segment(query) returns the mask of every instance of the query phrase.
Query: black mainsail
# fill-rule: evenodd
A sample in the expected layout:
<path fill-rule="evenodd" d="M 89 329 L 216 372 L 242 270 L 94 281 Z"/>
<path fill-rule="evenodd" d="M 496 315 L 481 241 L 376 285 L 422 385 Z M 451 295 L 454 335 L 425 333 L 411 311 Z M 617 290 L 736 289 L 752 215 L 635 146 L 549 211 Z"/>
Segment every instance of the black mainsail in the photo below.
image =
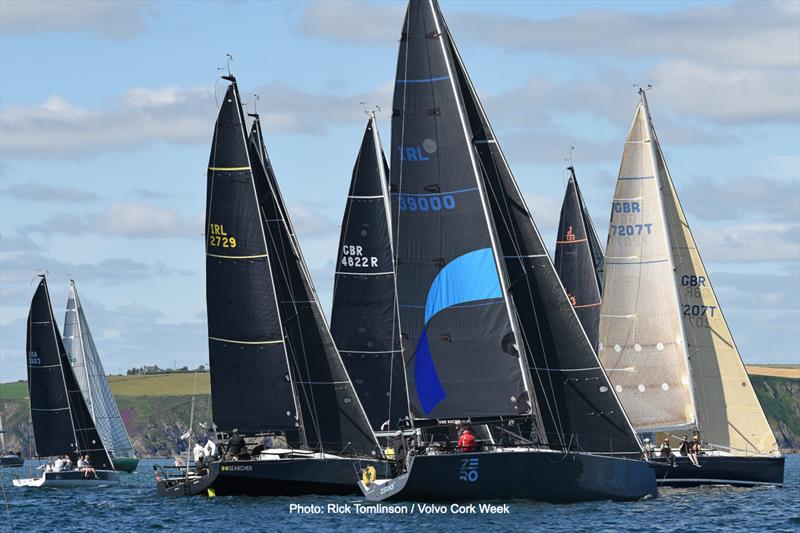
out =
<path fill-rule="evenodd" d="M 408 405 L 405 382 L 405 368 L 401 352 L 399 319 L 397 305 L 388 188 L 388 167 L 380 142 L 376 120 L 372 113 L 367 124 L 353 171 L 342 226 L 337 258 L 331 321 L 331 333 L 374 430 L 394 430 L 400 428 L 400 421 L 408 418 Z"/>
<path fill-rule="evenodd" d="M 365 455 L 380 455 L 380 448 L 335 344 L 328 327 L 265 148 L 259 118 L 255 115 L 249 139 L 249 148 L 262 218 L 267 231 L 267 240 L 284 338 L 301 413 L 302 426 L 301 443 L 310 448 L 335 453 Z"/>
<path fill-rule="evenodd" d="M 245 433 L 254 433 L 272 430 L 294 430 L 299 426 L 297 410 L 274 284 L 274 277 L 269 257 L 266 233 L 260 212 L 253 172 L 253 167 L 248 150 L 244 117 L 235 80 L 231 77 L 216 123 L 208 168 L 206 227 L 206 288 L 213 419 L 220 430 L 229 431 L 235 428 Z"/>
<path fill-rule="evenodd" d="M 555 251 L 554 265 L 579 319 L 594 349 L 597 349 L 598 341 L 604 258 L 600 244 L 584 202 L 573 167 L 568 167 L 569 176 L 561 211 Z"/>
<path fill-rule="evenodd" d="M 483 211 L 490 220 L 489 227 L 495 256 L 502 259 L 499 270 L 504 291 L 502 295 L 510 312 L 510 322 L 517 325 L 517 336 L 505 338 L 504 344 L 512 352 L 520 352 L 526 358 L 534 400 L 533 405 L 539 428 L 545 432 L 539 439 L 555 447 L 588 451 L 640 454 L 641 447 L 558 277 L 547 250 L 503 154 L 437 4 L 432 0 L 428 2 L 412 2 L 410 9 L 420 5 L 418 12 L 430 11 L 427 20 L 433 22 L 434 27 L 417 26 L 418 37 L 430 54 L 441 54 L 454 84 L 431 85 L 445 92 L 449 89 L 464 104 L 458 109 L 479 189 L 483 194 Z"/>
<path fill-rule="evenodd" d="M 98 469 L 113 469 L 112 464 L 90 414 L 74 374 L 52 311 L 50 296 L 45 278 L 43 274 L 32 300 L 27 322 L 27 334 L 28 382 L 32 421 L 37 454 L 40 458 L 68 454 L 75 460 L 77 454 L 88 454 L 92 465 Z"/>
<path fill-rule="evenodd" d="M 516 327 L 509 301 L 505 297 L 505 282 L 498 256 L 494 223 L 488 210 L 479 168 L 462 102 L 463 96 L 453 70 L 453 60 L 432 2 L 410 1 L 400 43 L 393 104 L 391 186 L 397 284 L 411 414 L 416 420 L 439 419 L 487 418 L 530 414 L 526 366 L 515 346 Z"/>

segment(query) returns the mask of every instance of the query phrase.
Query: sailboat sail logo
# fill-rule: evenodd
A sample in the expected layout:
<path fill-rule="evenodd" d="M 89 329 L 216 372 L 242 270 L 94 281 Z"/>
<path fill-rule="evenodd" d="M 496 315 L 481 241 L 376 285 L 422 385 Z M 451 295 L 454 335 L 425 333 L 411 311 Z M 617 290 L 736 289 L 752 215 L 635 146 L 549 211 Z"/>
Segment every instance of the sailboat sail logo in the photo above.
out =
<path fill-rule="evenodd" d="M 478 479 L 478 474 L 479 458 L 471 458 L 469 459 L 462 459 L 461 462 L 459 481 L 476 482 Z"/>

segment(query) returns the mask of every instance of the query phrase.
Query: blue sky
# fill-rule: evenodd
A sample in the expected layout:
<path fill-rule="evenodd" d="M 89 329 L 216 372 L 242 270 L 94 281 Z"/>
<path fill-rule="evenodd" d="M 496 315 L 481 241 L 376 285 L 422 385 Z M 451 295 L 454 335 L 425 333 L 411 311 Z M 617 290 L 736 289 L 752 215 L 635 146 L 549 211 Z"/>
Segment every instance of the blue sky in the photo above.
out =
<path fill-rule="evenodd" d="M 116 373 L 144 364 L 191 366 L 207 362 L 204 292 L 203 223 L 205 176 L 211 135 L 222 86 L 216 77 L 229 51 L 245 102 L 258 92 L 268 148 L 325 309 L 329 307 L 334 261 L 346 189 L 366 119 L 360 101 L 389 110 L 404 2 L 52 2 L 3 0 L 0 15 L 0 381 L 24 378 L 25 318 L 37 270 L 48 270 L 57 317 L 62 317 L 69 277 L 75 279 L 107 371 Z M 654 84 L 648 100 L 670 169 L 735 338 L 747 362 L 798 363 L 800 348 L 800 6 L 797 2 L 443 2 L 442 9 L 514 171 L 547 241 L 553 243 L 564 184 L 564 160 L 571 145 L 577 172 L 600 233 L 604 233 L 625 136 L 637 99 L 633 83 Z M 378 114 L 385 147 L 389 140 L 388 112 Z"/>

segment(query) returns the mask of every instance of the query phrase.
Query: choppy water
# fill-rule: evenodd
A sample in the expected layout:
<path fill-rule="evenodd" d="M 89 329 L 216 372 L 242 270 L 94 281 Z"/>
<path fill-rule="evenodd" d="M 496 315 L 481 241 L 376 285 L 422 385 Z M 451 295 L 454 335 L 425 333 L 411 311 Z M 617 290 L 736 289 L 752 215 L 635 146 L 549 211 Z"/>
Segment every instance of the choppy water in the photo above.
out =
<path fill-rule="evenodd" d="M 364 515 L 327 513 L 328 504 L 350 505 L 361 500 L 355 497 L 260 498 L 234 497 L 168 499 L 156 497 L 151 461 L 141 461 L 136 473 L 124 476 L 121 485 L 109 488 L 63 489 L 19 489 L 12 486 L 12 476 L 27 474 L 28 468 L 0 469 L 3 492 L 0 504 L 0 523 L 3 531 L 33 532 L 174 530 L 179 531 L 281 531 L 326 533 L 332 531 L 466 531 L 483 533 L 489 531 L 617 531 L 632 530 L 649 532 L 742 530 L 755 531 L 800 531 L 800 455 L 787 457 L 785 487 L 744 489 L 725 487 L 706 487 L 686 489 L 662 489 L 659 498 L 633 503 L 596 502 L 583 504 L 557 505 L 516 501 L 509 503 L 509 514 L 453 514 L 447 505 L 447 514 L 420 514 L 415 507 L 413 515 Z M 322 514 L 290 514 L 290 504 L 319 505 Z"/>

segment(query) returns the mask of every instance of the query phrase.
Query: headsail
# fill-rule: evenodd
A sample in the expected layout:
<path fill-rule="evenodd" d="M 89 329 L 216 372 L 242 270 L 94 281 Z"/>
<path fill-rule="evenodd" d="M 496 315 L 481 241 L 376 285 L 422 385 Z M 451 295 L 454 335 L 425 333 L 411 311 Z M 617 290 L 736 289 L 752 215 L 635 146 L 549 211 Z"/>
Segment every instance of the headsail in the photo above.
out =
<path fill-rule="evenodd" d="M 597 237 L 582 198 L 573 167 L 568 167 L 569 176 L 562 206 L 555 250 L 554 265 L 570 300 L 593 348 L 597 349 L 602 286 L 602 273 L 603 257 Z"/>
<path fill-rule="evenodd" d="M 74 458 L 76 454 L 88 454 L 93 467 L 100 469 L 111 469 L 112 464 L 94 424 L 74 374 L 52 311 L 52 307 L 45 277 L 41 275 L 41 280 L 33 297 L 27 323 L 27 334 L 28 384 L 33 426 L 37 455 L 41 457 L 69 454 Z"/>
<path fill-rule="evenodd" d="M 705 268 L 678 196 L 654 130 L 652 129 L 659 174 L 662 178 L 662 194 L 674 262 L 674 271 L 692 375 L 699 428 L 703 440 L 738 455 L 758 453 L 781 453 L 751 383 Z"/>
<path fill-rule="evenodd" d="M 271 430 L 292 430 L 298 427 L 298 415 L 292 385 L 269 257 L 265 229 L 262 224 L 247 142 L 245 124 L 235 79 L 229 76 L 230 84 L 221 105 L 215 128 L 209 163 L 206 217 L 206 290 L 213 418 L 220 430 L 227 431 L 236 428 L 245 434 Z"/>
<path fill-rule="evenodd" d="M 609 451 L 638 455 L 641 450 L 639 442 L 569 301 L 544 244 L 494 134 L 450 33 L 445 29 L 444 37 L 456 64 L 455 72 L 464 97 L 466 113 L 472 130 L 472 143 L 476 152 L 508 278 L 507 294 L 513 303 L 523 339 L 520 351 L 526 354 L 531 374 L 540 423 L 550 445 L 589 451 Z"/>
<path fill-rule="evenodd" d="M 661 192 L 663 178 L 657 166 L 655 142 L 642 92 L 626 142 L 613 201 L 605 265 L 606 270 L 604 296 L 601 311 L 599 355 L 636 429 L 642 431 L 650 431 L 694 427 L 696 420 L 691 373 L 689 368 L 673 272 L 674 264 Z"/>
<path fill-rule="evenodd" d="M 74 281 L 70 281 L 70 285 L 64 324 L 64 346 L 68 355 L 79 386 L 98 431 L 112 458 L 135 457 L 135 453 L 115 400 L 108 383 L 104 369 L 92 337 Z"/>
<path fill-rule="evenodd" d="M 427 0 L 411 0 L 408 7 L 400 43 L 393 104 L 391 186 L 397 282 L 411 412 L 416 419 L 441 419 L 522 415 L 530 413 L 526 383 L 527 371 L 515 346 L 515 334 L 498 267 L 492 222 L 488 213 L 459 87 L 435 2 Z"/>
<path fill-rule="evenodd" d="M 375 118 L 373 114 L 368 121 L 352 176 L 342 226 L 337 258 L 331 321 L 331 333 L 374 430 L 396 430 L 401 420 L 409 417 L 405 380 L 405 368 L 401 350 L 399 320 L 396 296 L 393 252 L 391 238 L 388 186 L 388 167 L 381 146 Z"/>
<path fill-rule="evenodd" d="M 300 407 L 305 444 L 311 448 L 337 453 L 380 454 L 380 448 L 332 338 L 285 206 L 264 143 L 259 120 L 256 115 L 249 138 L 250 156 L 253 164 L 261 214 L 267 229 L 268 246 L 288 355 Z"/>

